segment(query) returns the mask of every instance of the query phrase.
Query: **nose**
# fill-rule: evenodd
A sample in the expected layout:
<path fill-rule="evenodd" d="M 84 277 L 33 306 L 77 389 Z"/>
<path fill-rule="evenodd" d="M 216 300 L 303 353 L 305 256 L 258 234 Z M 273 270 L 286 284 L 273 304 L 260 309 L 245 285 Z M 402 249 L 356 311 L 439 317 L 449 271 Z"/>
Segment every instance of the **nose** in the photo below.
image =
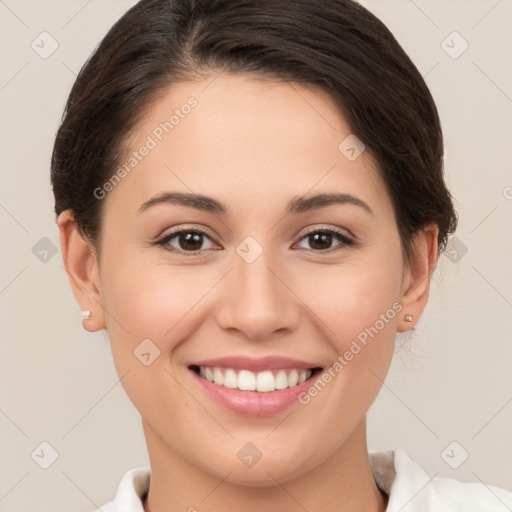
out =
<path fill-rule="evenodd" d="M 300 320 L 300 301 L 293 292 L 293 285 L 290 281 L 290 276 L 275 261 L 271 261 L 266 255 L 269 251 L 264 251 L 259 257 L 250 264 L 236 254 L 234 256 L 234 266 L 223 281 L 222 298 L 219 303 L 216 313 L 216 319 L 219 326 L 226 331 L 237 332 L 252 341 L 265 341 L 292 331 L 296 328 Z"/>

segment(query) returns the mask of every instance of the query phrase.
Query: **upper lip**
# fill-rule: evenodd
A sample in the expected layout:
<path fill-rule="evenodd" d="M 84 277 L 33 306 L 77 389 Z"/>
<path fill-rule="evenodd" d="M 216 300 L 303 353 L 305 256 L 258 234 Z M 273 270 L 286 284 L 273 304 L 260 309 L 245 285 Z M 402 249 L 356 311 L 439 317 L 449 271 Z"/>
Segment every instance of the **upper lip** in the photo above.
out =
<path fill-rule="evenodd" d="M 269 356 L 261 358 L 255 358 L 239 355 L 241 356 L 231 356 L 205 360 L 195 362 L 188 366 L 217 367 L 221 367 L 237 369 L 246 369 L 255 372 L 276 369 L 296 368 L 311 369 L 321 367 L 314 363 L 282 356 Z"/>

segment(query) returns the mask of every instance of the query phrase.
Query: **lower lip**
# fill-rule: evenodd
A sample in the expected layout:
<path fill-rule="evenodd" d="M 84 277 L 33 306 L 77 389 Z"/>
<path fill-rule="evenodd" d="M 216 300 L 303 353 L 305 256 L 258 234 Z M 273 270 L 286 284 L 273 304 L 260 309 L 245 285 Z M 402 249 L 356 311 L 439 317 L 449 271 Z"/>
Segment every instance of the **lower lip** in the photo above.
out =
<path fill-rule="evenodd" d="M 245 416 L 257 416 L 262 417 L 275 415 L 289 408 L 294 402 L 298 402 L 298 396 L 309 388 L 316 379 L 320 373 L 315 374 L 303 383 L 295 386 L 270 392 L 244 391 L 238 389 L 234 389 L 215 384 L 207 380 L 202 378 L 194 371 L 190 370 L 193 375 L 210 397 L 211 397 L 235 413 Z"/>

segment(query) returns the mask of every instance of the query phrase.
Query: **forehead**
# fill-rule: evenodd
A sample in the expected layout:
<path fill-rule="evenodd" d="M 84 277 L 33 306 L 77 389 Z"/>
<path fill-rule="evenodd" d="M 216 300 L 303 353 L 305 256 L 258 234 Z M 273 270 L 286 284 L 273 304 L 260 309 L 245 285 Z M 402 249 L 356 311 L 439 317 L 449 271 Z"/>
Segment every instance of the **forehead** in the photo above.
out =
<path fill-rule="evenodd" d="M 347 158 L 345 141 L 353 141 L 350 128 L 334 102 L 326 92 L 301 85 L 237 74 L 221 74 L 201 81 L 174 84 L 150 106 L 129 139 L 124 162 L 131 169 L 110 195 L 127 194 L 141 203 L 149 196 L 169 189 L 213 196 L 226 203 L 249 195 L 258 197 L 260 206 L 289 201 L 290 197 L 328 190 L 362 194 L 370 200 L 386 194 L 371 157 L 366 150 L 355 160 Z"/>

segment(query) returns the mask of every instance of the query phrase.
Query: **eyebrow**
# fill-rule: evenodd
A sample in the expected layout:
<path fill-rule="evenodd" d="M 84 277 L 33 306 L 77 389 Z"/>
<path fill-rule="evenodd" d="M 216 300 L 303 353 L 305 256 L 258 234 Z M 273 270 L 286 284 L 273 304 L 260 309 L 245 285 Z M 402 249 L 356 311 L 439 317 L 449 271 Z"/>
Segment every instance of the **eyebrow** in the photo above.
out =
<path fill-rule="evenodd" d="M 171 192 L 164 192 L 150 199 L 141 205 L 138 212 L 143 212 L 156 205 L 161 204 L 176 204 L 193 208 L 210 213 L 226 215 L 230 211 L 222 203 L 210 197 L 198 194 Z M 342 205 L 348 204 L 360 207 L 367 212 L 373 215 L 374 213 L 368 204 L 362 200 L 350 194 L 342 193 L 323 193 L 308 197 L 303 196 L 292 199 L 287 206 L 286 211 L 287 214 L 298 214 L 325 207 L 337 204 Z"/>

